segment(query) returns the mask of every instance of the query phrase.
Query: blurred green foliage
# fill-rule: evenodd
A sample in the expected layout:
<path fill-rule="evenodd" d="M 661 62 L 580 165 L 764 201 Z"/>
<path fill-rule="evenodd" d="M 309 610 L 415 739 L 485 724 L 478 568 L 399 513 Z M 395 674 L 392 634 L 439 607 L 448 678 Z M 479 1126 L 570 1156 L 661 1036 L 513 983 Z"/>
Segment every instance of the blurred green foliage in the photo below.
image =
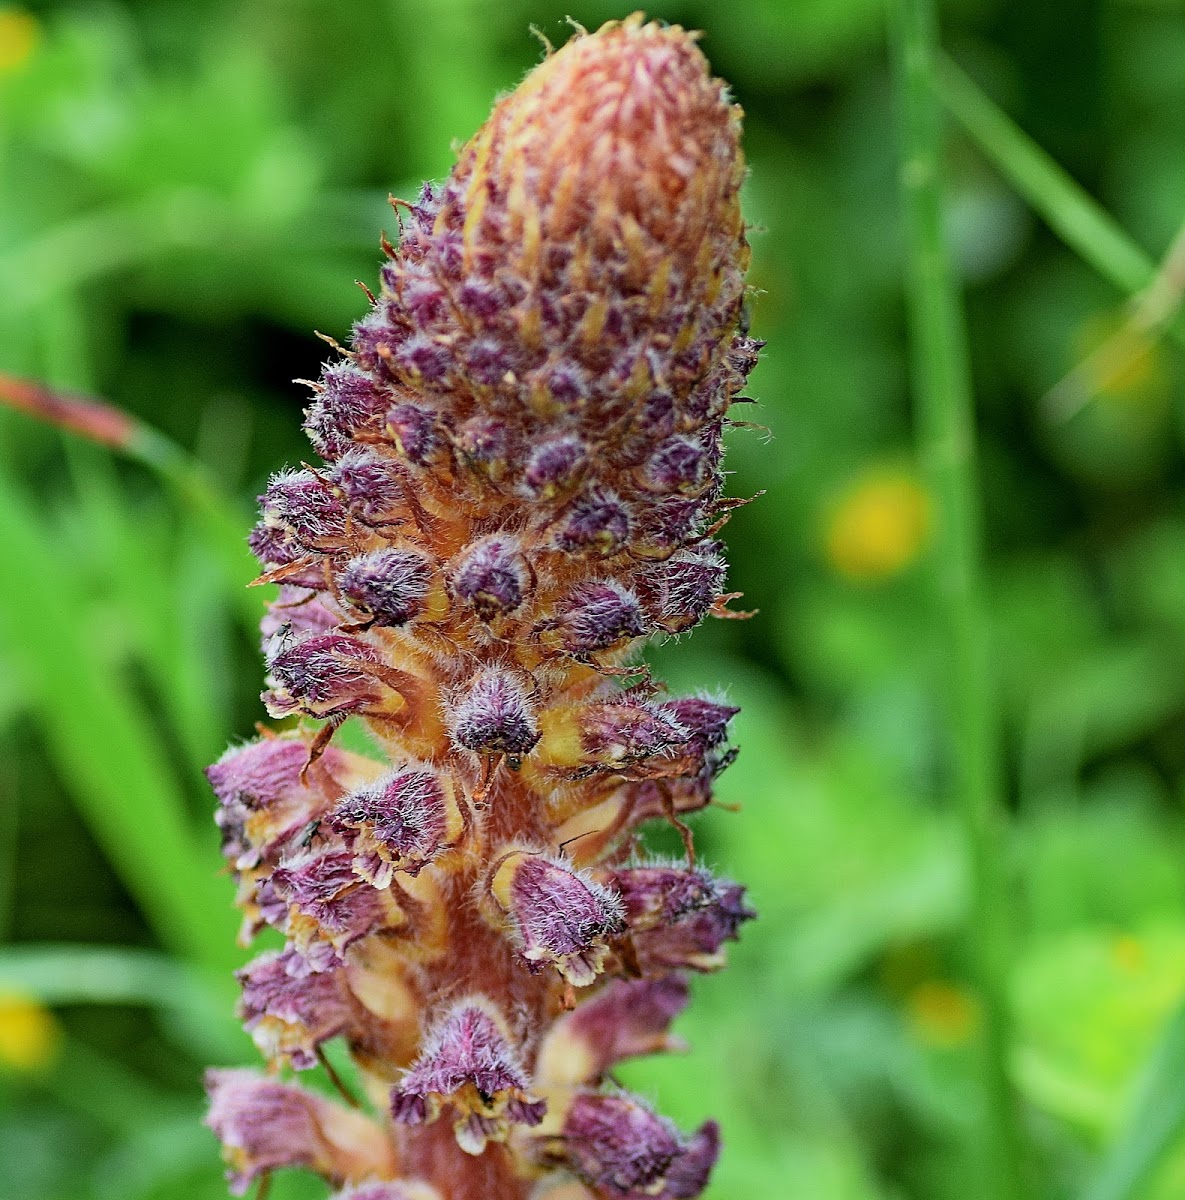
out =
<path fill-rule="evenodd" d="M 746 108 L 757 333 L 771 343 L 752 385 L 767 430 L 735 430 L 729 459 L 738 493 L 767 492 L 729 525 L 735 582 L 758 617 L 714 626 L 653 656 L 676 688 L 722 685 L 745 707 L 721 801 L 697 826 L 707 857 L 749 884 L 763 919 L 747 929 L 726 973 L 702 980 L 681 1029 L 691 1053 L 634 1065 L 627 1078 L 684 1123 L 719 1115 L 728 1141 L 710 1196 L 755 1200 L 952 1200 L 978 1194 L 970 1146 L 982 1118 L 972 1047 L 980 1029 L 966 946 L 967 868 L 950 794 L 928 549 L 928 501 L 911 468 L 896 145 L 881 0 L 670 0 L 651 14 L 706 30 L 704 48 Z M 625 11 L 603 0 L 140 0 L 28 3 L 0 11 L 0 370 L 104 395 L 192 450 L 242 526 L 268 472 L 304 456 L 297 377 L 314 377 L 326 350 L 309 331 L 343 337 L 366 303 L 351 281 L 374 279 L 388 191 L 410 196 L 541 52 L 527 25 L 559 42 L 566 12 L 590 27 Z M 1171 1147 L 1185 1111 L 1185 860 L 1185 404 L 1179 348 L 1131 330 L 1124 296 L 1054 238 L 979 151 L 951 127 L 948 233 L 966 296 L 981 426 L 994 651 L 1006 743 L 1009 884 L 1016 908 L 1013 1067 L 1034 1197 L 1167 1200 L 1185 1193 L 1185 1151 Z M 200 1067 L 253 1056 L 231 1021 L 234 923 L 200 769 L 261 716 L 252 605 L 231 581 L 245 567 L 205 515 L 146 471 L 12 413 L 0 413 L 0 938 L 0 1195 L 7 1200 L 194 1200 L 225 1195 L 213 1138 L 200 1127 Z M 952 0 L 942 12 L 951 55 L 1105 206 L 1153 261 L 1165 254 L 1185 216 L 1185 12 L 1178 0 Z M 276 1199 L 325 1194 L 297 1177 L 277 1179 Z"/>

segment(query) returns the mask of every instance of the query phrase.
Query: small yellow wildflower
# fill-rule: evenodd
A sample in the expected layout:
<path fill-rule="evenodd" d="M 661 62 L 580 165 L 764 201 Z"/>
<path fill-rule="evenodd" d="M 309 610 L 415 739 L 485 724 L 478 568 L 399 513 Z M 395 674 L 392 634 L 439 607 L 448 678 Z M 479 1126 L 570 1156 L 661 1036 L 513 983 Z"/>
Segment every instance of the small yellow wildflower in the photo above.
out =
<path fill-rule="evenodd" d="M 1075 374 L 1077 385 L 1085 391 L 1087 400 L 1093 397 L 1116 408 L 1130 408 L 1156 414 L 1167 410 L 1172 384 L 1168 359 L 1164 347 L 1151 332 L 1138 326 L 1121 316 L 1109 315 L 1091 318 L 1079 329 L 1075 342 L 1076 355 L 1083 361 Z"/>
<path fill-rule="evenodd" d="M 826 553 L 829 562 L 838 573 L 856 581 L 877 581 L 896 575 L 916 560 L 924 547 L 930 530 L 930 502 L 927 493 L 911 474 L 903 470 L 891 471 L 881 470 L 866 474 L 847 491 L 834 510 L 826 533 Z"/>
<path fill-rule="evenodd" d="M 947 1048 L 963 1045 L 972 1037 L 979 1023 L 979 1010 L 976 998 L 964 988 L 956 984 L 939 980 L 929 980 L 916 986 L 907 997 L 906 1004 L 909 1019 L 916 1037 L 926 1045 Z"/>
<path fill-rule="evenodd" d="M 1147 956 L 1143 943 L 1136 937 L 1129 934 L 1123 934 L 1115 938 L 1111 948 L 1113 960 L 1117 966 L 1130 973 L 1138 972 L 1147 966 Z"/>
<path fill-rule="evenodd" d="M 0 8 L 0 74 L 14 71 L 25 63 L 35 51 L 41 35 L 40 25 L 35 16 L 23 10 L 15 8 Z"/>
<path fill-rule="evenodd" d="M 52 1013 L 38 1002 L 27 997 L 8 994 L 0 996 L 0 1066 L 19 1072 L 35 1072 L 48 1066 L 56 1056 L 60 1040 L 60 1028 Z"/>

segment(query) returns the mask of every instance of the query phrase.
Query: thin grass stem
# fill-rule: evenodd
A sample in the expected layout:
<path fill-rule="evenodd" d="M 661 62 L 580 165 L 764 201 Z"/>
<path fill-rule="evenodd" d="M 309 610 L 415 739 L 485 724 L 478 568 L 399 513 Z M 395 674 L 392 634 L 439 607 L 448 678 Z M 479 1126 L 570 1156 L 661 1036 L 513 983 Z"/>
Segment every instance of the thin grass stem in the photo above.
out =
<path fill-rule="evenodd" d="M 263 610 L 258 597 L 246 588 L 258 571 L 247 549 L 244 533 L 246 522 L 215 484 L 204 464 L 159 431 L 105 401 L 53 388 L 45 384 L 0 373 L 0 403 L 18 410 L 114 450 L 152 470 L 194 515 L 223 571 L 232 598 L 242 619 L 253 633 Z"/>
<path fill-rule="evenodd" d="M 952 737 L 951 785 L 956 796 L 970 860 L 972 893 L 967 935 L 984 1022 L 981 1042 L 984 1113 L 981 1124 L 983 1194 L 995 1200 L 1013 1200 L 1022 1194 L 1021 1146 L 1008 1070 L 1010 1025 L 1006 994 L 1010 966 L 1009 899 L 1002 859 L 1005 828 L 999 772 L 998 734 L 981 566 L 981 515 L 977 479 L 973 405 L 965 328 L 942 229 L 940 159 L 940 115 L 931 81 L 938 38 L 932 0 L 895 0 L 893 34 L 902 123 L 901 176 L 909 269 L 908 294 L 919 446 L 936 505 L 934 564 L 945 637 L 945 696 Z"/>

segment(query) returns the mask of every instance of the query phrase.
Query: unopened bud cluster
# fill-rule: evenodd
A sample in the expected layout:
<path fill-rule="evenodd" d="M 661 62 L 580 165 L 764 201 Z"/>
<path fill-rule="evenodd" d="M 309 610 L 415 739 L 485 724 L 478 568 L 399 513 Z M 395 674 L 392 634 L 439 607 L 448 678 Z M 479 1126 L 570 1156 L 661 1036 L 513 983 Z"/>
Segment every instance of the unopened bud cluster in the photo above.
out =
<path fill-rule="evenodd" d="M 687 1002 L 689 972 L 716 970 L 748 911 L 740 888 L 695 864 L 683 816 L 709 804 L 714 776 L 731 760 L 728 705 L 706 698 L 669 699 L 632 660 L 653 633 L 681 633 L 724 606 L 722 428 L 760 346 L 738 330 L 747 253 L 740 207 L 739 113 L 686 32 L 630 19 L 572 39 L 499 102 L 446 181 L 401 210 L 401 236 L 381 271 L 381 290 L 341 359 L 324 369 L 305 426 L 324 465 L 279 473 L 268 486 L 251 546 L 280 592 L 264 623 L 268 712 L 294 727 L 232 750 L 208 771 L 248 938 L 269 925 L 285 940 L 241 971 L 241 1017 L 274 1071 L 211 1071 L 209 1122 L 222 1140 L 235 1192 L 280 1166 L 303 1166 L 329 1179 L 341 1200 L 524 1200 L 528 1197 L 689 1198 L 701 1193 L 719 1149 L 714 1122 L 688 1135 L 608 1079 L 617 1062 L 674 1046 L 668 1027 Z M 283 1079 L 277 1069 L 314 1067 L 328 1039 L 343 1038 L 366 1089 L 365 1111 Z M 673 820 L 687 839 L 687 861 L 654 861 L 639 850 L 638 829 L 649 820 Z M 364 722 L 387 761 L 358 756 L 335 745 L 332 733 L 350 717 Z"/>

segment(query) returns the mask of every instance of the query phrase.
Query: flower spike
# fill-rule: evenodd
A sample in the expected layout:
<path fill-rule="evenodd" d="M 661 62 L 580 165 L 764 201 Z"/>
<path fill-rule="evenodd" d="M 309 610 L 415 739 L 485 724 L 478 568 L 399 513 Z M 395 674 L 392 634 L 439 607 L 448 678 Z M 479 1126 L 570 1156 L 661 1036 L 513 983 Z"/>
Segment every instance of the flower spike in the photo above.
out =
<path fill-rule="evenodd" d="M 729 704 L 700 697 L 668 698 L 637 657 L 647 637 L 680 634 L 727 609 L 725 551 L 716 536 L 736 502 L 723 496 L 723 430 L 761 346 L 740 328 L 748 253 L 740 207 L 740 115 L 688 32 L 634 17 L 573 37 L 496 104 L 445 180 L 396 205 L 401 231 L 348 346 L 314 384 L 304 426 L 321 461 L 274 475 L 248 543 L 278 594 L 262 624 L 269 715 L 291 727 L 229 752 L 208 770 L 248 940 L 267 925 L 284 942 L 240 971 L 240 1017 L 274 1072 L 327 1064 L 326 1043 L 341 1038 L 373 1116 L 253 1071 L 211 1072 L 209 1123 L 222 1140 L 235 1191 L 283 1166 L 314 1170 L 338 1189 L 333 1200 L 530 1200 L 552 1195 L 600 1200 L 691 1200 L 703 1190 L 720 1148 L 714 1122 L 688 1135 L 611 1082 L 617 1062 L 682 1046 L 670 1027 L 688 1002 L 692 974 L 723 966 L 723 948 L 751 915 L 741 887 L 698 866 L 688 816 L 710 805 L 715 778 L 732 760 Z M 641 827 L 671 821 L 684 839 L 686 862 L 641 858 Z M 337 732 L 348 721 L 370 735 L 374 755 L 347 753 Z"/>

